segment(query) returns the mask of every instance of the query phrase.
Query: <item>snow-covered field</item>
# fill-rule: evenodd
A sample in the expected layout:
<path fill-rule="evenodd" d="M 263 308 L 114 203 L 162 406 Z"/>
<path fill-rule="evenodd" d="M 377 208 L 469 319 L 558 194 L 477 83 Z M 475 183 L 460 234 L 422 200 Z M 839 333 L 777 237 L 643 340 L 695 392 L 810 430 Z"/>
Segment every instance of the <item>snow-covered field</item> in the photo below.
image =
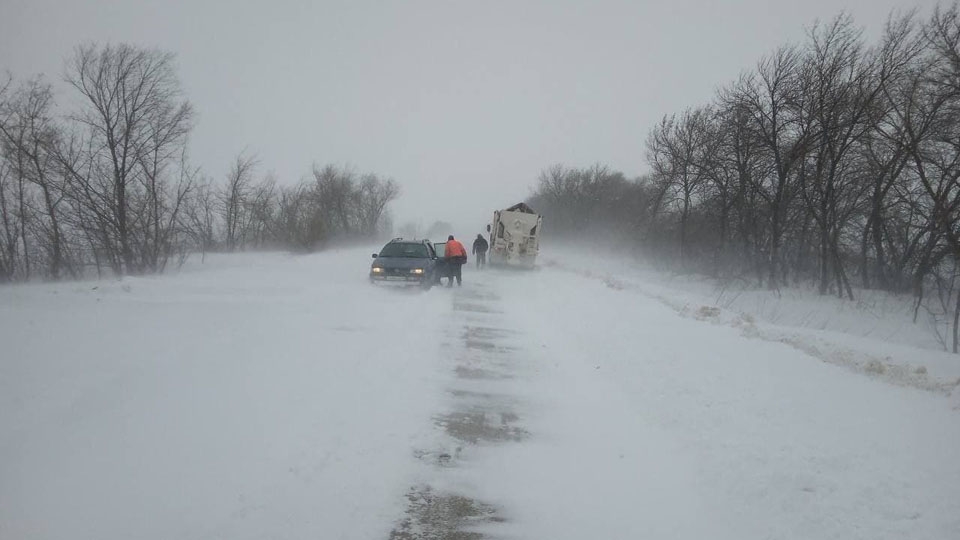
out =
<path fill-rule="evenodd" d="M 510 538 L 960 539 L 960 415 L 955 387 L 958 359 L 891 335 L 862 335 L 856 313 L 839 315 L 850 326 L 828 332 L 795 317 L 795 304 L 717 302 L 707 287 L 680 286 L 620 261 L 591 259 L 570 251 L 545 255 L 542 269 L 528 273 L 466 270 L 463 289 L 403 290 L 369 286 L 365 278 L 370 249 L 349 249 L 308 256 L 262 254 L 215 257 L 170 276 L 0 288 L 0 539 L 441 538 L 463 531 Z"/>

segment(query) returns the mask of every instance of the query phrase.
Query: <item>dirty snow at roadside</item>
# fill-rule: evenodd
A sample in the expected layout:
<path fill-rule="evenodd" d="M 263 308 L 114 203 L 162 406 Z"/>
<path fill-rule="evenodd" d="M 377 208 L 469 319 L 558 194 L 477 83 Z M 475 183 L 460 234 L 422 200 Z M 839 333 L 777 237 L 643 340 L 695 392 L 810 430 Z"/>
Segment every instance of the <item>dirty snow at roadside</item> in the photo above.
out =
<path fill-rule="evenodd" d="M 822 357 L 794 342 L 772 339 L 762 320 L 755 331 L 684 296 L 688 310 L 645 275 L 614 271 L 615 264 L 569 253 L 534 272 L 478 272 L 466 266 L 463 289 L 405 290 L 372 287 L 366 282 L 367 250 L 344 250 L 311 256 L 251 255 L 219 257 L 168 277 L 3 288 L 0 292 L 0 430 L 0 538 L 442 538 L 465 532 L 493 538 L 786 538 L 940 539 L 960 537 L 960 415 L 947 388 L 910 384 Z M 931 372 L 946 368 L 922 351 Z"/>

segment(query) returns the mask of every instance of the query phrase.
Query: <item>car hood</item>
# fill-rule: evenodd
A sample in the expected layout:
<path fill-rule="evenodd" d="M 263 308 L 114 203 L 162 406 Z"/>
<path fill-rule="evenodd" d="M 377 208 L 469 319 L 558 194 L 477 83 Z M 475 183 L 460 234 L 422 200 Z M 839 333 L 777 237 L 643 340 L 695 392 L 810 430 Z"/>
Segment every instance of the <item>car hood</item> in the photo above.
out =
<path fill-rule="evenodd" d="M 421 258 L 391 257 L 379 257 L 372 263 L 372 267 L 377 267 L 399 269 L 426 268 L 432 261 L 431 259 Z"/>

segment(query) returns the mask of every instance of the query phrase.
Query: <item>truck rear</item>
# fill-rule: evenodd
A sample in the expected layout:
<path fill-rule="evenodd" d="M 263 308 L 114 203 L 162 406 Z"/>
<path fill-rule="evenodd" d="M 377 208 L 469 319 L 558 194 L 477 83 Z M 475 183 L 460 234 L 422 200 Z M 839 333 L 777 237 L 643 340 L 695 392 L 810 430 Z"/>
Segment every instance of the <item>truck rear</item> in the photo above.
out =
<path fill-rule="evenodd" d="M 539 251 L 539 243 L 542 221 L 542 217 L 530 207 L 524 203 L 520 203 L 503 210 L 495 211 L 492 224 L 488 228 L 490 235 L 489 263 L 493 265 L 508 266 L 524 268 L 533 268 Z"/>

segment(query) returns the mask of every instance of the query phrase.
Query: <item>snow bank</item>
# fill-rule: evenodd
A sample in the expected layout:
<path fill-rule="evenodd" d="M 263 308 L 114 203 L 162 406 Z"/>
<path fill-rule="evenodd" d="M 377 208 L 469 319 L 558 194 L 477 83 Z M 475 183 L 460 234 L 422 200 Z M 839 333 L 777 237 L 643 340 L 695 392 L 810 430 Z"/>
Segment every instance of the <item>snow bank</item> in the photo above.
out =
<path fill-rule="evenodd" d="M 787 288 L 777 292 L 747 287 L 742 284 L 722 285 L 704 276 L 669 274 L 637 259 L 612 255 L 608 252 L 553 246 L 541 261 L 544 267 L 568 271 L 603 282 L 607 287 L 652 298 L 669 306 L 682 315 L 699 320 L 739 328 L 746 336 L 788 344 L 820 360 L 895 384 L 915 387 L 950 395 L 960 383 L 960 357 L 946 353 L 934 330 L 928 323 L 912 323 L 913 310 L 909 299 L 879 291 L 860 291 L 857 302 L 817 294 L 813 289 Z"/>

